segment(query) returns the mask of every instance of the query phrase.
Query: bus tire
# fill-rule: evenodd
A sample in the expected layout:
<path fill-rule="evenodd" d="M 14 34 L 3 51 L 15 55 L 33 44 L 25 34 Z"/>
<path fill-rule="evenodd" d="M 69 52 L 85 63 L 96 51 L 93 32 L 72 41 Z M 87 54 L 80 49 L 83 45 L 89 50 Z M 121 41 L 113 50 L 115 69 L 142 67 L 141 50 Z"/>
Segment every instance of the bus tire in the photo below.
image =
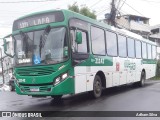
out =
<path fill-rule="evenodd" d="M 61 101 L 62 97 L 62 95 L 55 95 L 50 97 L 54 98 L 55 101 Z"/>
<path fill-rule="evenodd" d="M 93 85 L 93 89 L 92 94 L 94 98 L 99 98 L 101 96 L 102 92 L 102 83 L 101 79 L 97 74 L 94 79 Z"/>
<path fill-rule="evenodd" d="M 141 87 L 143 87 L 145 85 L 146 75 L 144 71 L 142 71 L 140 81 L 138 82 L 138 86 Z"/>
<path fill-rule="evenodd" d="M 9 87 L 10 91 L 14 91 L 14 89 L 12 85 L 9 85 Z"/>

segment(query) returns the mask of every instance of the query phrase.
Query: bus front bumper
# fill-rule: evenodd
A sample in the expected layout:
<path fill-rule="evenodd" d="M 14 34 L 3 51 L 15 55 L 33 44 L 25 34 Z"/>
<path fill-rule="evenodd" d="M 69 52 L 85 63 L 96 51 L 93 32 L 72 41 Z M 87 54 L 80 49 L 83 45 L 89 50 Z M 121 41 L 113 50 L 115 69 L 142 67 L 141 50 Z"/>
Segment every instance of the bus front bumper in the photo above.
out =
<path fill-rule="evenodd" d="M 67 78 L 67 79 L 63 81 L 57 85 L 56 86 L 50 85 L 34 86 L 29 86 L 19 85 L 15 82 L 16 93 L 20 95 L 27 95 L 36 96 L 34 95 L 39 96 L 48 96 L 57 95 L 72 94 L 74 93 L 74 86 L 73 79 L 69 78 Z"/>

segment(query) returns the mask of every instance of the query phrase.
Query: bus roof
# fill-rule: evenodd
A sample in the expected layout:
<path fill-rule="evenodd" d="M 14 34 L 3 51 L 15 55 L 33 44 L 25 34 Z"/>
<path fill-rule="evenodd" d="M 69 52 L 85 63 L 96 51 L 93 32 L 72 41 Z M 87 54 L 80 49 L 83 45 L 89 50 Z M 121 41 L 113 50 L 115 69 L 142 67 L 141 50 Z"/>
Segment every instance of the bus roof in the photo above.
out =
<path fill-rule="evenodd" d="M 19 18 L 14 21 L 21 19 L 25 19 L 24 18 L 40 14 L 52 12 L 58 11 L 62 11 L 63 12 L 65 16 L 70 16 L 70 18 L 77 18 L 93 24 L 101 27 L 107 29 L 114 31 L 120 34 L 122 34 L 126 36 L 132 37 L 133 38 L 138 39 L 145 42 L 155 45 L 156 45 L 156 43 L 144 38 L 143 37 L 139 35 L 124 29 L 119 29 L 111 26 L 105 23 L 99 22 L 98 21 L 93 19 L 80 14 L 69 10 L 61 9 L 57 9 L 53 10 L 49 10 L 37 12 L 26 15 Z"/>

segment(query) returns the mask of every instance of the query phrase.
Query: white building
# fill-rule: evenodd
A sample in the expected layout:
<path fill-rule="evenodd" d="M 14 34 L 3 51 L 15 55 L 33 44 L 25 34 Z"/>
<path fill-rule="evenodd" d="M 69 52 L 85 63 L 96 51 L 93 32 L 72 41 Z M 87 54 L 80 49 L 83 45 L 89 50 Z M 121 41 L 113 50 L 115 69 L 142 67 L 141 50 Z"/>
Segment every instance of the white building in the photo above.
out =
<path fill-rule="evenodd" d="M 133 32 L 142 36 L 146 38 L 148 38 L 150 34 L 150 29 L 149 20 L 150 18 L 140 16 L 128 14 L 129 15 L 124 15 L 120 17 L 117 17 L 116 20 L 117 26 L 122 27 L 120 28 L 125 28 Z"/>
<path fill-rule="evenodd" d="M 13 64 L 13 59 L 5 54 L 4 52 L 3 43 L 3 39 L 1 39 L 0 42 L 1 49 L 0 50 L 0 55 L 1 57 L 0 57 L 2 60 L 3 68 L 3 70 L 4 80 L 6 84 L 12 76 Z M 11 41 L 8 41 L 7 44 L 7 53 L 13 53 L 13 45 Z M 2 68 L 0 65 L 0 77 L 1 79 L 2 77 Z M 0 78 L 0 84 L 1 84 L 1 80 L 2 81 Z M 2 53 L 2 56 L 1 55 Z"/>

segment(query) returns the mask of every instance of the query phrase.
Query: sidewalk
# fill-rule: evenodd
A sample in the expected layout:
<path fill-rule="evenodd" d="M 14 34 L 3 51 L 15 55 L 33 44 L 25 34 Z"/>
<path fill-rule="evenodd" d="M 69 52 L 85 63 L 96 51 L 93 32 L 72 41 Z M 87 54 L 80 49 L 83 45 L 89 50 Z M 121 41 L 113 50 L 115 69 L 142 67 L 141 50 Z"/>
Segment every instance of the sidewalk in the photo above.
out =
<path fill-rule="evenodd" d="M 0 84 L 0 92 L 3 91 L 11 91 L 10 87 L 9 86 L 9 85 L 4 84 Z"/>

